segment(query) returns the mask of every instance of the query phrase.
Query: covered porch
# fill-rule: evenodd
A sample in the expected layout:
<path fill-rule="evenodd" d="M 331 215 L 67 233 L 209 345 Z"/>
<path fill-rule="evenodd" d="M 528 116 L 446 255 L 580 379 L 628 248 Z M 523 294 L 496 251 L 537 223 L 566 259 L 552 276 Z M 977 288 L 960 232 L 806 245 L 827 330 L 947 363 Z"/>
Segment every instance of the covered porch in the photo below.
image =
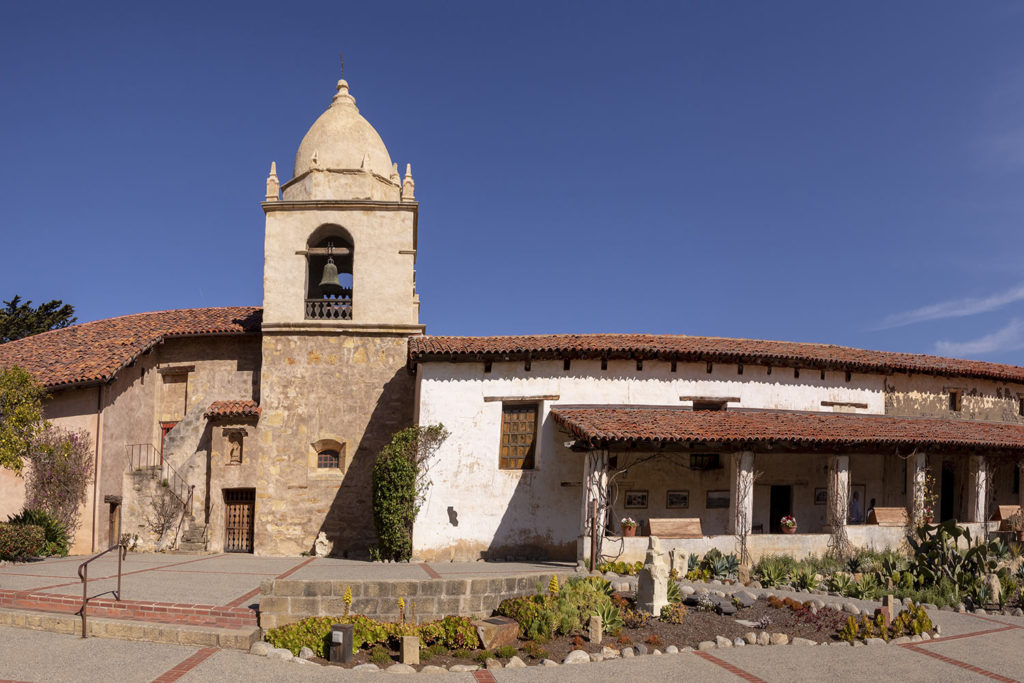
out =
<path fill-rule="evenodd" d="M 649 535 L 659 535 L 663 548 L 703 554 L 712 548 L 739 555 L 743 546 L 753 562 L 765 554 L 785 553 L 798 557 L 825 553 L 840 537 L 852 546 L 879 550 L 898 547 L 910 527 L 930 516 L 936 520 L 955 519 L 978 536 L 999 525 L 988 521 L 997 505 L 1024 504 L 1022 486 L 993 481 L 995 473 L 1019 483 L 1024 462 L 1024 425 L 865 415 L 763 411 L 715 412 L 673 408 L 556 407 L 552 412 L 555 422 L 574 438 L 571 449 L 584 455 L 577 560 L 588 559 L 594 546 L 599 560 L 643 560 Z M 796 529 L 786 534 L 779 521 L 789 514 L 795 518 Z M 634 537 L 622 532 L 625 517 L 638 522 Z"/>

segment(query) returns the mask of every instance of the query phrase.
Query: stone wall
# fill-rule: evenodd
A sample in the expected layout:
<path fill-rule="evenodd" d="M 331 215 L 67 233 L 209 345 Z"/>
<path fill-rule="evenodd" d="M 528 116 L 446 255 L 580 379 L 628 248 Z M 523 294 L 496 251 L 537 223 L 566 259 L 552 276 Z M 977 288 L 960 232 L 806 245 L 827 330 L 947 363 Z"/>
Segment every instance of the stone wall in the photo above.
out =
<path fill-rule="evenodd" d="M 337 556 L 368 557 L 368 547 L 375 542 L 371 502 L 371 475 L 376 455 L 395 432 L 412 424 L 414 381 L 406 370 L 407 338 L 403 335 L 374 335 L 329 331 L 313 334 L 264 334 L 263 348 L 261 416 L 257 436 L 260 456 L 257 468 L 256 499 L 255 553 L 265 555 L 295 555 L 311 550 L 319 531 L 326 532 Z M 314 443 L 327 439 L 342 443 L 341 469 L 318 468 Z"/>
<path fill-rule="evenodd" d="M 399 620 L 398 598 L 403 598 L 406 604 L 406 621 L 426 622 L 450 615 L 478 617 L 490 616 L 503 599 L 535 594 L 539 583 L 544 590 L 550 581 L 552 574 L 508 575 L 500 578 L 402 580 L 388 581 L 294 580 L 264 580 L 260 586 L 260 627 L 267 629 L 295 622 L 310 616 L 339 616 L 345 613 L 343 598 L 346 588 L 351 589 L 353 600 L 351 614 L 362 614 L 384 621 Z M 558 574 L 560 582 L 564 582 L 571 574 L 567 572 Z"/>

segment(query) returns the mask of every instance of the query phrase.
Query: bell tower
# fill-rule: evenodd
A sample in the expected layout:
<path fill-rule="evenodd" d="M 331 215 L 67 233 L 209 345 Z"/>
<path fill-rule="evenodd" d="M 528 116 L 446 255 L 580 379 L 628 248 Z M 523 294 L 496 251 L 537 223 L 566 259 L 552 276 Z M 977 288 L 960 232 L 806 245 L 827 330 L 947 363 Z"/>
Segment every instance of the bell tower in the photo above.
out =
<path fill-rule="evenodd" d="M 418 320 L 419 302 L 414 288 L 418 211 L 410 165 L 402 178 L 378 133 L 360 114 L 347 82 L 342 78 L 329 105 L 304 136 L 298 148 L 292 178 L 281 185 L 272 163 L 262 207 L 266 215 L 259 437 L 263 454 L 258 466 L 254 544 L 256 554 L 295 554 L 311 550 L 318 533 L 325 532 L 337 555 L 361 558 L 375 541 L 371 504 L 371 471 L 377 454 L 395 432 L 413 423 L 414 383 L 406 368 L 408 337 L 424 331 Z"/>

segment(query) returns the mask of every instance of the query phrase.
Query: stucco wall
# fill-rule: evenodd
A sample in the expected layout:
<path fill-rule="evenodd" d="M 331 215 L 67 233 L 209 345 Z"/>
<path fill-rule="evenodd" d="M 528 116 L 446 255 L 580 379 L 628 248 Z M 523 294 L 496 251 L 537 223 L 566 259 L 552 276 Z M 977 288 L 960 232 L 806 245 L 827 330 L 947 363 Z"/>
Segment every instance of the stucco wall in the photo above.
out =
<path fill-rule="evenodd" d="M 1024 385 L 970 378 L 940 377 L 920 375 L 896 374 L 885 378 L 885 413 L 895 415 L 940 417 L 946 419 L 987 420 L 1024 424 L 1024 418 L 1019 413 L 1020 399 L 1024 397 Z M 950 410 L 949 393 L 954 390 L 962 391 L 961 411 Z"/>
<path fill-rule="evenodd" d="M 857 412 L 883 413 L 883 377 L 853 374 L 848 382 L 844 372 L 826 371 L 824 381 L 818 371 L 803 370 L 797 379 L 792 369 L 745 366 L 741 375 L 736 365 L 715 364 L 709 374 L 705 363 L 679 363 L 674 373 L 669 362 L 645 361 L 640 371 L 634 361 L 609 361 L 604 371 L 599 360 L 573 361 L 566 371 L 561 361 L 535 361 L 528 372 L 523 362 L 495 362 L 487 374 L 482 363 L 423 363 L 418 366 L 418 424 L 443 423 L 453 434 L 439 451 L 431 473 L 433 484 L 413 535 L 416 556 L 431 559 L 465 559 L 492 555 L 574 557 L 580 521 L 582 456 L 568 451 L 563 444 L 569 438 L 552 423 L 548 413 L 554 405 L 684 405 L 681 396 L 740 398 L 729 407 L 798 410 L 834 410 L 821 401 L 867 404 Z M 541 426 L 534 471 L 515 472 L 498 470 L 498 447 L 502 402 L 485 398 L 558 396 L 541 402 Z M 724 474 L 709 472 L 698 485 L 727 488 Z M 708 524 L 723 526 L 728 511 L 710 511 Z M 691 505 L 704 498 L 691 490 Z M 663 492 L 648 497 L 651 502 L 665 498 Z"/>

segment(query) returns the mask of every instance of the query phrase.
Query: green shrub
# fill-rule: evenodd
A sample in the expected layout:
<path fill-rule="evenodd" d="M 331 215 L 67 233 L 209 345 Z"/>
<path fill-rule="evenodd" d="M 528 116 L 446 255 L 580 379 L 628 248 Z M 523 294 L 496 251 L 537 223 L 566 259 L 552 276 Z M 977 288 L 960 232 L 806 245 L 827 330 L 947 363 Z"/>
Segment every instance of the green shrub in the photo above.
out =
<path fill-rule="evenodd" d="M 391 661 L 391 656 L 389 651 L 383 645 L 375 645 L 372 649 L 370 655 L 371 661 L 379 666 L 390 663 Z"/>
<path fill-rule="evenodd" d="M 502 659 L 509 659 L 517 654 L 517 648 L 511 645 L 506 645 L 495 649 L 494 653 L 497 658 Z"/>
<path fill-rule="evenodd" d="M 67 556 L 70 548 L 70 538 L 65 526 L 51 514 L 43 509 L 37 508 L 33 509 L 25 509 L 19 514 L 8 517 L 8 523 L 18 525 L 35 525 L 44 529 L 45 544 L 40 554 L 48 556 Z"/>
<path fill-rule="evenodd" d="M 38 525 L 0 523 L 0 560 L 20 560 L 39 555 L 46 546 L 45 530 Z"/>
<path fill-rule="evenodd" d="M 297 655 L 302 646 L 310 647 L 319 657 L 325 657 L 329 646 L 330 628 L 332 624 L 353 624 L 353 650 L 380 645 L 389 645 L 397 647 L 399 638 L 405 635 L 417 635 L 423 645 L 440 647 L 442 651 L 460 648 L 474 648 L 478 642 L 478 637 L 468 618 L 452 616 L 417 626 L 409 623 L 380 622 L 363 615 L 349 615 L 338 617 L 309 617 L 298 622 L 275 628 L 267 632 L 265 640 L 276 647 L 286 648 Z"/>
<path fill-rule="evenodd" d="M 754 568 L 754 575 L 763 586 L 770 587 L 781 585 L 787 581 L 791 572 L 796 568 L 796 562 L 792 557 L 781 555 L 764 555 Z"/>
<path fill-rule="evenodd" d="M 682 624 L 686 615 L 687 611 L 685 606 L 681 604 L 668 604 L 661 608 L 660 617 L 661 621 L 674 624 Z"/>
<path fill-rule="evenodd" d="M 511 618 L 518 623 L 520 637 L 531 640 L 541 637 L 550 638 L 556 633 L 567 635 L 580 632 L 592 615 L 599 614 L 613 604 L 608 582 L 596 577 L 572 577 L 562 586 L 557 594 L 539 594 L 534 596 L 506 599 L 498 607 L 498 614 Z"/>
<path fill-rule="evenodd" d="M 534 641 L 527 641 L 522 648 L 523 652 L 532 659 L 538 661 L 549 658 L 549 652 Z"/>

